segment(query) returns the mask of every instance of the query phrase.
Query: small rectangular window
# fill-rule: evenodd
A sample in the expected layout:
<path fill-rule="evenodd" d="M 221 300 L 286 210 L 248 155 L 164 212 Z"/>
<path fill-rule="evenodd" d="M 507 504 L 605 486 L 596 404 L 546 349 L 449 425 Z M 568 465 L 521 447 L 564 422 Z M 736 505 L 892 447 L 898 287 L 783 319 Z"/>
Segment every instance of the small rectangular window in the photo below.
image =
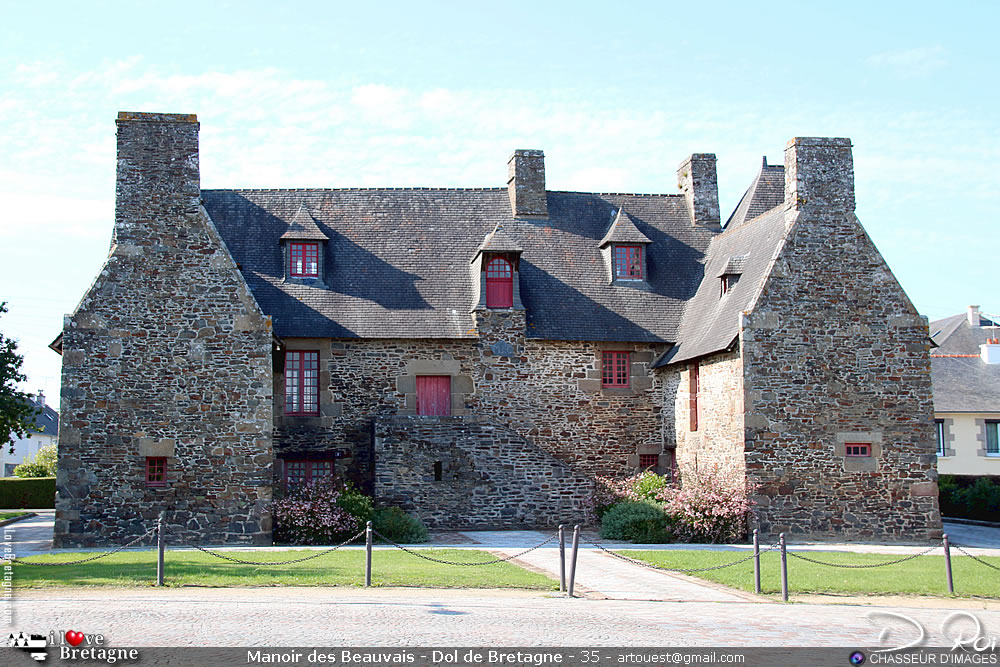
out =
<path fill-rule="evenodd" d="M 871 457 L 871 443 L 845 443 L 845 453 L 847 457 Z"/>
<path fill-rule="evenodd" d="M 659 460 L 659 455 L 655 454 L 639 454 L 639 464 L 642 469 L 656 468 Z"/>
<path fill-rule="evenodd" d="M 1000 421 L 988 420 L 985 422 L 986 436 L 986 446 L 985 451 L 987 456 L 1000 456 Z"/>
<path fill-rule="evenodd" d="M 306 483 L 332 478 L 334 470 L 333 460 L 289 460 L 284 460 L 284 474 L 286 486 L 291 487 L 299 484 Z"/>
<path fill-rule="evenodd" d="M 634 246 L 620 245 L 614 247 L 614 257 L 615 277 L 627 279 L 643 279 L 642 262 L 642 246 Z"/>
<path fill-rule="evenodd" d="M 629 377 L 630 375 L 629 352 L 605 351 L 602 354 L 602 387 L 630 387 Z"/>
<path fill-rule="evenodd" d="M 935 424 L 937 444 L 937 454 L 940 458 L 946 456 L 945 452 L 946 448 L 945 423 L 943 419 L 936 419 Z"/>
<path fill-rule="evenodd" d="M 731 291 L 740 279 L 740 274 L 725 274 L 721 276 L 721 294 L 724 295 Z"/>
<path fill-rule="evenodd" d="M 293 277 L 318 277 L 318 272 L 319 243 L 290 243 L 290 269 L 289 274 Z"/>
<path fill-rule="evenodd" d="M 166 486 L 166 457 L 146 457 L 146 487 L 162 487 Z"/>

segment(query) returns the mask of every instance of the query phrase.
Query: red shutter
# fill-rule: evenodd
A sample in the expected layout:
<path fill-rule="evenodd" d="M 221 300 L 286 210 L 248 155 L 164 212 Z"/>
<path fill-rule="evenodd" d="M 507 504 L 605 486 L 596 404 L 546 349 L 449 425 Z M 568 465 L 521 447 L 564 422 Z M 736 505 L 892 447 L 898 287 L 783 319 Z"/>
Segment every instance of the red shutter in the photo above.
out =
<path fill-rule="evenodd" d="M 449 416 L 451 412 L 450 376 L 417 376 L 416 381 L 417 405 L 417 414 L 428 416 Z"/>

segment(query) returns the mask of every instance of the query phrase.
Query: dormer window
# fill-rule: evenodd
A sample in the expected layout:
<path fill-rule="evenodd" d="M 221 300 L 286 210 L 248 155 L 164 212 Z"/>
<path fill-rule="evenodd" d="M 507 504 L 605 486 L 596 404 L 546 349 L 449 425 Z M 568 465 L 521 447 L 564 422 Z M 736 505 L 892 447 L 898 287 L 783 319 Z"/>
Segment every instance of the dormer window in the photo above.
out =
<path fill-rule="evenodd" d="M 290 277 L 313 278 L 318 277 L 319 273 L 319 243 L 290 243 Z"/>
<path fill-rule="evenodd" d="M 497 256 L 489 261 L 486 268 L 486 308 L 511 308 L 513 304 L 513 267 L 506 259 Z"/>
<path fill-rule="evenodd" d="M 721 295 L 724 295 L 731 291 L 740 278 L 740 274 L 723 274 L 721 277 Z"/>
<path fill-rule="evenodd" d="M 641 245 L 616 245 L 614 248 L 614 267 L 616 279 L 628 279 L 643 280 L 643 260 L 642 256 L 643 248 Z"/>

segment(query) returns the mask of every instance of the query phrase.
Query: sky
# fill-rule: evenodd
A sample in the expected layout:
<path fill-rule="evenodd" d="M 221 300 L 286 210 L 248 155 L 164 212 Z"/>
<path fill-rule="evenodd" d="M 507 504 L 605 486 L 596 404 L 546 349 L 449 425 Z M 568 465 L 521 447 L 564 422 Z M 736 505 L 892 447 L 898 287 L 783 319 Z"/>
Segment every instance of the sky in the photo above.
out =
<path fill-rule="evenodd" d="M 767 158 L 782 164 L 784 145 L 793 136 L 848 136 L 854 143 L 857 215 L 919 311 L 933 320 L 962 312 L 971 304 L 1000 315 L 995 280 L 1000 221 L 992 204 L 1000 181 L 1000 97 L 994 41 L 1000 3 L 847 2 L 831 3 L 521 2 L 186 2 L 157 3 L 0 1 L 0 300 L 9 303 L 0 331 L 18 341 L 28 378 L 22 390 L 43 390 L 51 406 L 58 407 L 60 357 L 47 348 L 100 270 L 108 250 L 114 218 L 115 120 L 118 110 L 195 113 L 201 123 L 202 187 L 503 187 L 507 158 L 516 147 L 544 149 L 548 190 L 676 193 L 676 166 L 691 152 L 715 152 L 724 220 Z"/>

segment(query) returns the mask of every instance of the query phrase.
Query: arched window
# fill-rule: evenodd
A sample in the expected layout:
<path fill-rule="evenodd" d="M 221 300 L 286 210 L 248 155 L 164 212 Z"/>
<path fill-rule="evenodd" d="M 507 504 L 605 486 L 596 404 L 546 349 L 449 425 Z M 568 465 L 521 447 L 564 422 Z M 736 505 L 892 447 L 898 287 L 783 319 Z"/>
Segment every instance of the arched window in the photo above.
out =
<path fill-rule="evenodd" d="M 513 290 L 513 272 L 511 264 L 504 258 L 494 258 L 488 262 L 486 270 L 486 308 L 512 308 L 513 300 L 512 296 Z"/>

